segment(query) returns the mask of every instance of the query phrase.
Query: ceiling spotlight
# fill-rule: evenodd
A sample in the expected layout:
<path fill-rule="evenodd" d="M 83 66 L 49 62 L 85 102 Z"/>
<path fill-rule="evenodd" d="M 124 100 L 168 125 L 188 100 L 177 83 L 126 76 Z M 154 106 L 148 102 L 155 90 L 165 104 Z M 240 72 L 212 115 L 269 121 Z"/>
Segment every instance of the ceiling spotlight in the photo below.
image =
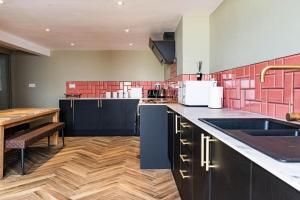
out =
<path fill-rule="evenodd" d="M 131 32 L 130 31 L 130 29 L 125 29 L 124 31 L 127 33 Z"/>
<path fill-rule="evenodd" d="M 70 43 L 70 46 L 75 46 L 75 43 Z"/>
<path fill-rule="evenodd" d="M 45 29 L 46 32 L 50 32 L 50 29 L 48 28 Z"/>
<path fill-rule="evenodd" d="M 129 46 L 133 46 L 134 44 L 133 43 L 129 43 Z"/>
<path fill-rule="evenodd" d="M 119 1 L 116 3 L 120 6 L 124 5 L 124 2 L 123 1 Z"/>
<path fill-rule="evenodd" d="M 0 0 L 0 5 L 4 4 L 4 1 L 2 0 Z"/>

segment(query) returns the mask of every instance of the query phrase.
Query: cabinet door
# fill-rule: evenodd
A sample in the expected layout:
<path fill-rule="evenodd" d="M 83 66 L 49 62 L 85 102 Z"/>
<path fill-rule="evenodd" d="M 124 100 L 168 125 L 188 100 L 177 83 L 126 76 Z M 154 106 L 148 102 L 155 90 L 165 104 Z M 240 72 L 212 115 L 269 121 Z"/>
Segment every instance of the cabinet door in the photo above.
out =
<path fill-rule="evenodd" d="M 204 162 L 205 149 L 204 138 L 208 134 L 198 127 L 193 130 L 193 199 L 198 200 L 208 200 L 209 198 L 209 187 L 210 171 L 206 171 L 205 166 L 203 166 Z M 202 160 L 202 166 L 201 163 L 201 158 Z"/>
<path fill-rule="evenodd" d="M 174 139 L 173 137 L 174 145 L 174 150 L 173 155 L 174 153 L 173 168 L 172 173 L 178 189 L 178 191 L 181 191 L 181 182 L 180 165 L 180 132 L 181 132 L 180 128 L 180 124 L 181 116 L 177 114 L 175 114 L 174 121 L 175 121 L 174 126 Z"/>
<path fill-rule="evenodd" d="M 73 120 L 73 114 L 74 110 L 73 100 L 61 100 L 59 101 L 60 115 L 60 121 L 65 123 L 65 136 L 71 136 L 73 131 L 73 125 L 74 127 Z"/>
<path fill-rule="evenodd" d="M 102 116 L 102 130 L 107 130 L 108 132 L 114 130 L 124 130 L 126 124 L 124 118 L 125 120 L 125 110 L 126 112 L 125 102 L 122 100 L 102 100 L 101 114 Z"/>
<path fill-rule="evenodd" d="M 259 166 L 253 163 L 252 172 L 252 200 L 299 200 L 300 198 L 300 192 L 288 185 L 284 182 L 279 179 Z"/>
<path fill-rule="evenodd" d="M 168 115 L 168 156 L 170 163 L 172 171 L 174 168 L 174 144 L 175 130 L 175 126 L 174 121 L 175 113 L 173 111 L 169 110 L 167 111 Z"/>
<path fill-rule="evenodd" d="M 212 200 L 250 200 L 250 191 L 251 165 L 251 161 L 246 158 L 225 144 L 217 140 L 210 143 L 211 159 L 211 164 L 215 166 L 215 168 L 211 168 L 211 192 Z"/>
<path fill-rule="evenodd" d="M 193 143 L 192 145 L 193 139 L 193 126 L 191 123 L 184 119 L 182 119 L 180 124 L 181 128 L 180 137 L 180 164 L 181 186 L 181 190 L 179 191 L 182 198 L 182 199 L 187 200 L 192 200 L 193 198 L 193 154 Z"/>
<path fill-rule="evenodd" d="M 100 117 L 100 110 L 99 101 L 97 100 L 74 100 L 74 128 L 76 132 L 80 135 L 87 135 L 94 134 L 99 126 L 100 122 L 101 122 Z"/>
<path fill-rule="evenodd" d="M 131 99 L 129 100 L 123 100 L 125 108 L 125 114 L 124 118 L 125 122 L 125 127 L 123 128 L 130 131 L 132 135 L 137 135 L 136 127 L 137 119 L 137 109 L 139 100 Z"/>

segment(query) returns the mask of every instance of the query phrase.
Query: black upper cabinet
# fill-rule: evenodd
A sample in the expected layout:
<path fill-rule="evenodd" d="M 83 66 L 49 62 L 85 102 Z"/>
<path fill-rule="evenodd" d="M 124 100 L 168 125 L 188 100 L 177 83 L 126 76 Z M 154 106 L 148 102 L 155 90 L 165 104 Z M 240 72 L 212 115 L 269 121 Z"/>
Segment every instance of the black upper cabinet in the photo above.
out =
<path fill-rule="evenodd" d="M 251 174 L 251 161 L 240 154 L 220 141 L 217 140 L 210 142 L 211 160 L 211 164 L 216 167 L 211 169 L 211 190 L 212 200 L 250 200 L 250 190 L 251 180 L 250 182 Z"/>
<path fill-rule="evenodd" d="M 77 131 L 81 131 L 86 132 L 86 134 L 90 133 L 92 131 L 97 130 L 99 126 L 101 123 L 101 112 L 98 100 L 84 100 L 80 101 L 76 100 L 74 102 L 74 129 Z"/>
<path fill-rule="evenodd" d="M 67 136 L 72 135 L 73 127 L 74 123 L 73 122 L 73 113 L 74 109 L 73 100 L 61 100 L 59 101 L 60 113 L 60 121 L 65 122 L 65 135 Z"/>
<path fill-rule="evenodd" d="M 203 136 L 209 136 L 203 130 L 197 127 L 194 129 L 193 138 L 193 199 L 198 200 L 209 200 L 209 187 L 210 171 L 206 171 L 204 164 L 203 166 L 204 157 L 202 160 L 202 166 L 201 163 L 201 157 L 205 152 L 204 153 L 205 148 L 204 143 L 200 139 L 205 137 Z"/>
<path fill-rule="evenodd" d="M 253 164 L 252 171 L 252 200 L 299 200 L 300 198 L 300 192 L 288 185 L 284 182 L 279 179 L 259 166 L 255 164 Z"/>

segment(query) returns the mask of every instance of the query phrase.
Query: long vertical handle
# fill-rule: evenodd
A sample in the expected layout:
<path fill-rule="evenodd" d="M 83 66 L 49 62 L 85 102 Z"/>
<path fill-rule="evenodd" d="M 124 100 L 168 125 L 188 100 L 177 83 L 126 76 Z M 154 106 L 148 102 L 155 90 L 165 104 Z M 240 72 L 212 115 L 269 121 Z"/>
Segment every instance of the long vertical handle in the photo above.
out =
<path fill-rule="evenodd" d="M 205 163 L 205 167 L 206 171 L 209 171 L 210 168 L 215 168 L 216 166 L 214 165 L 210 165 L 211 162 L 209 157 L 210 155 L 210 142 L 214 142 L 218 141 L 215 139 L 211 139 L 210 136 L 206 136 L 206 150 Z"/>
<path fill-rule="evenodd" d="M 70 100 L 70 108 L 73 108 L 73 100 Z"/>
<path fill-rule="evenodd" d="M 97 103 L 97 107 L 99 110 L 100 104 L 100 100 L 98 100 Z"/>
<path fill-rule="evenodd" d="M 205 140 L 205 136 L 202 132 L 201 137 L 201 159 L 200 157 L 201 163 L 201 167 L 203 167 L 205 163 L 204 158 L 204 152 Z"/>
<path fill-rule="evenodd" d="M 178 119 L 180 119 L 180 117 L 181 116 L 177 115 L 175 117 L 175 134 L 177 134 L 181 132 L 181 130 L 178 130 Z"/>

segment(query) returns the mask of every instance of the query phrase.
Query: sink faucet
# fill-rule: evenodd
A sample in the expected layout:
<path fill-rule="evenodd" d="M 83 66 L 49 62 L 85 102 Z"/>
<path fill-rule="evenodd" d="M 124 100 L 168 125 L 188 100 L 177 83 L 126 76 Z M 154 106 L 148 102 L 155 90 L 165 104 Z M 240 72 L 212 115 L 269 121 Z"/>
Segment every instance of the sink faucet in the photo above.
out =
<path fill-rule="evenodd" d="M 288 65 L 284 66 L 268 66 L 263 69 L 260 74 L 260 81 L 262 84 L 265 80 L 265 76 L 268 70 L 291 70 L 295 69 L 296 70 L 300 70 L 300 65 L 298 66 L 291 66 Z M 300 113 L 293 113 L 291 110 L 291 105 L 289 102 L 289 111 L 286 115 L 286 119 L 289 121 L 300 121 Z"/>
<path fill-rule="evenodd" d="M 290 66 L 286 65 L 288 66 L 268 66 L 263 69 L 260 74 L 260 81 L 263 83 L 265 80 L 265 76 L 267 71 L 270 70 L 291 70 L 293 69 L 300 70 L 300 65 L 298 66 Z"/>

